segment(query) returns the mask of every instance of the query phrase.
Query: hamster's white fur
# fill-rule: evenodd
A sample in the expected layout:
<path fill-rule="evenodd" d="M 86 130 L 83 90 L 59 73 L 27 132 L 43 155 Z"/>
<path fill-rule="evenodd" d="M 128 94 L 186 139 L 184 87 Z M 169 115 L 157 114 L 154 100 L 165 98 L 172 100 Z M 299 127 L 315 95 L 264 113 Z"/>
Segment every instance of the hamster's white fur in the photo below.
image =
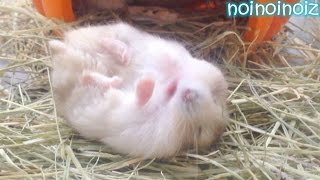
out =
<path fill-rule="evenodd" d="M 52 40 L 49 44 L 52 50 L 53 62 L 52 81 L 55 99 L 59 113 L 64 116 L 70 125 L 85 137 L 99 140 L 107 144 L 120 153 L 146 158 L 156 157 L 160 158 L 172 156 L 185 148 L 209 146 L 222 134 L 228 122 L 226 107 L 225 103 L 227 90 L 227 84 L 220 70 L 208 62 L 194 58 L 182 45 L 174 41 L 163 39 L 139 30 L 125 23 L 115 23 L 110 25 L 79 28 L 65 33 L 65 37 L 63 41 Z"/>

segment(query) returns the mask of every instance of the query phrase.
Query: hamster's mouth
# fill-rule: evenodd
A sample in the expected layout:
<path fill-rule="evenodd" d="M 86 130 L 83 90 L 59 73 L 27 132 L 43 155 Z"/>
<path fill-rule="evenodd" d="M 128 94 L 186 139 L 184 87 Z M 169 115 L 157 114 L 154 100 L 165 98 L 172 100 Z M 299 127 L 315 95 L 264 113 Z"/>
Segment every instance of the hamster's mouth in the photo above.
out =
<path fill-rule="evenodd" d="M 183 88 L 185 89 L 181 90 L 181 98 L 182 102 L 186 103 L 187 104 L 193 104 L 198 98 L 199 100 L 199 94 L 196 89 L 190 88 Z M 178 80 L 176 79 L 174 80 L 173 80 L 167 85 L 166 92 L 166 100 L 169 101 L 177 92 Z M 180 97 L 180 92 L 179 95 Z"/>

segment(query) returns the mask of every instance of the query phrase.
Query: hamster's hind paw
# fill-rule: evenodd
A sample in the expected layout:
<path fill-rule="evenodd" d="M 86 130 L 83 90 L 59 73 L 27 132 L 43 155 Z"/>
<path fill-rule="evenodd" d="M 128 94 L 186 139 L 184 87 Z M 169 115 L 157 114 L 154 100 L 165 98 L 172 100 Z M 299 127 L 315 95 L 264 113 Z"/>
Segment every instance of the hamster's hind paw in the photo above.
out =
<path fill-rule="evenodd" d="M 104 53 L 109 53 L 118 61 L 123 65 L 129 65 L 130 63 L 130 56 L 129 47 L 123 42 L 119 40 L 111 38 L 104 38 L 101 43 L 104 50 L 103 54 Z"/>
<path fill-rule="evenodd" d="M 84 71 L 81 77 L 81 83 L 86 86 L 95 86 L 102 89 L 116 88 L 120 88 L 122 84 L 123 79 L 117 76 L 109 77 L 102 74 L 96 72 Z"/>

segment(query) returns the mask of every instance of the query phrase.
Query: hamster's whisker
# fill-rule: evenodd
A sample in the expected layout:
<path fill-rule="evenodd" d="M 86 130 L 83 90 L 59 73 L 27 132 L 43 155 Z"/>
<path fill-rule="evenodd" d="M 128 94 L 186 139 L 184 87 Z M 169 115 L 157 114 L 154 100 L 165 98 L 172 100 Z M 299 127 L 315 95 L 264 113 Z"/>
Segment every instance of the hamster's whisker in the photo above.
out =
<path fill-rule="evenodd" d="M 194 145 L 195 153 L 198 154 L 199 154 L 198 141 L 198 139 L 197 134 L 194 134 Z"/>
<path fill-rule="evenodd" d="M 185 141 L 181 141 L 185 136 L 186 138 L 186 134 L 188 131 L 187 132 L 188 128 L 188 124 L 184 122 L 184 119 L 179 119 L 181 120 L 177 121 L 175 126 L 173 127 L 177 127 L 177 129 L 173 129 L 173 131 L 178 131 L 180 132 L 178 138 L 179 139 L 180 139 L 178 147 L 178 149 L 181 149 L 184 144 L 182 143 Z M 176 132 L 173 132 L 173 134 L 176 134 Z"/>

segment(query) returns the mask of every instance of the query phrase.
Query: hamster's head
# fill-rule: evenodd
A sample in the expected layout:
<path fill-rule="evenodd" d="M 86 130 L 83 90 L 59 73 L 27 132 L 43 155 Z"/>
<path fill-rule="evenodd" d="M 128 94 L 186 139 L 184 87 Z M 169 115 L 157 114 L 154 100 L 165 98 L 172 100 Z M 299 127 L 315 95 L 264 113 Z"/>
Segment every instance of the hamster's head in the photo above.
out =
<path fill-rule="evenodd" d="M 221 71 L 216 67 L 206 61 L 195 59 L 188 64 L 187 64 L 185 69 L 180 77 L 180 81 L 178 81 L 176 93 L 172 103 L 172 110 L 181 113 L 179 120 L 183 120 L 189 126 L 189 130 L 185 136 L 185 141 L 192 138 L 194 138 L 187 144 L 199 147 L 204 147 L 208 146 L 217 140 L 224 131 L 226 126 L 228 123 L 228 113 L 226 108 L 227 88 L 227 84 Z"/>
<path fill-rule="evenodd" d="M 203 147 L 208 147 L 217 140 L 224 131 L 228 123 L 228 114 L 226 110 L 226 106 L 227 84 L 222 73 L 218 68 L 203 60 L 194 59 L 189 62 L 182 65 L 174 76 L 165 82 L 154 82 L 149 79 L 140 80 L 137 86 L 136 95 L 138 100 L 137 103 L 141 108 L 145 118 L 150 119 L 157 122 L 152 133 L 157 132 L 159 136 L 148 135 L 159 147 L 162 153 L 166 152 L 174 154 L 181 149 Z"/>

